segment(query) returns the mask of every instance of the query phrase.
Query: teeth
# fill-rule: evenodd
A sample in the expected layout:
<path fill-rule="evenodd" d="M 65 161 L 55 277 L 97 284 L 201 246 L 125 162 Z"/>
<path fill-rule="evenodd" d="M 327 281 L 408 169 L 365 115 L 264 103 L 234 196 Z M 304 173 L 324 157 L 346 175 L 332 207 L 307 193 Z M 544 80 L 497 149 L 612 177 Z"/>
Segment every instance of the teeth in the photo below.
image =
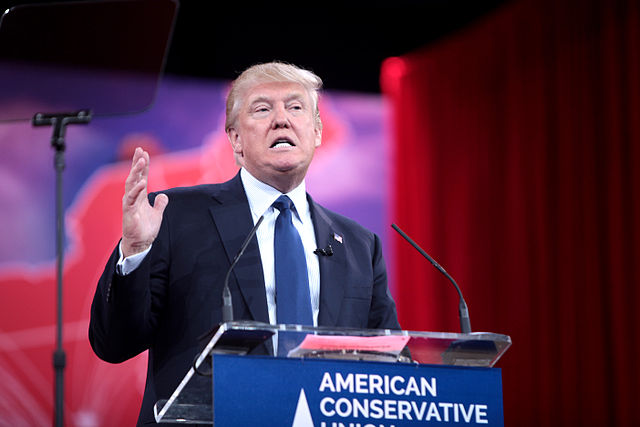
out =
<path fill-rule="evenodd" d="M 272 148 L 286 147 L 293 146 L 293 145 L 290 141 L 284 140 L 279 140 L 281 141 L 277 141 L 273 146 L 272 144 Z"/>
<path fill-rule="evenodd" d="M 281 143 L 277 143 L 272 147 L 275 148 L 284 147 L 288 147 L 292 145 L 286 142 L 279 142 Z"/>

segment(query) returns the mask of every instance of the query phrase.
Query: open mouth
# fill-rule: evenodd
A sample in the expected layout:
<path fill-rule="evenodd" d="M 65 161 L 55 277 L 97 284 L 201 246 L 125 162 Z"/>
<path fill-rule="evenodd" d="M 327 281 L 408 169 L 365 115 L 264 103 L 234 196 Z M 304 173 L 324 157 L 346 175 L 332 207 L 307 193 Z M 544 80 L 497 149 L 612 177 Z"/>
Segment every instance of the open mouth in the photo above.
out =
<path fill-rule="evenodd" d="M 291 147 L 295 147 L 295 144 L 290 139 L 286 138 L 278 138 L 271 144 L 270 148 L 276 148 Z"/>

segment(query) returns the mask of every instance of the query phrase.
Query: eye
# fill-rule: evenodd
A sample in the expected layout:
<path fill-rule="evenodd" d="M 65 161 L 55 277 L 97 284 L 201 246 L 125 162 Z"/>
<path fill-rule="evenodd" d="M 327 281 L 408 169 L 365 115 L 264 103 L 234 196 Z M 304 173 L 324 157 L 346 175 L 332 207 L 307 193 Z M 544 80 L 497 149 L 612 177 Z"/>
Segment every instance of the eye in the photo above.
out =
<path fill-rule="evenodd" d="M 260 117 L 268 115 L 270 111 L 271 110 L 269 105 L 267 104 L 262 103 L 252 106 L 251 113 L 251 114 Z"/>

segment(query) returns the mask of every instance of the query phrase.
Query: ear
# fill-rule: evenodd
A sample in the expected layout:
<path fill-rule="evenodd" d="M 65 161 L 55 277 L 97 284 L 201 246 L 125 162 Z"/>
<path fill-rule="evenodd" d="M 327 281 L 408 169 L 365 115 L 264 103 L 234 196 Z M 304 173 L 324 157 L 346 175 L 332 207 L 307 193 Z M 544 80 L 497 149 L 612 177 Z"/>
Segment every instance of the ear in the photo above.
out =
<path fill-rule="evenodd" d="M 315 136 L 315 146 L 316 148 L 320 146 L 321 145 L 322 135 L 322 130 L 320 127 L 316 127 L 314 130 Z"/>
<path fill-rule="evenodd" d="M 227 131 L 227 136 L 234 152 L 236 154 L 237 154 L 241 155 L 243 151 L 242 150 L 242 145 L 239 134 L 238 133 L 234 128 L 229 128 Z"/>

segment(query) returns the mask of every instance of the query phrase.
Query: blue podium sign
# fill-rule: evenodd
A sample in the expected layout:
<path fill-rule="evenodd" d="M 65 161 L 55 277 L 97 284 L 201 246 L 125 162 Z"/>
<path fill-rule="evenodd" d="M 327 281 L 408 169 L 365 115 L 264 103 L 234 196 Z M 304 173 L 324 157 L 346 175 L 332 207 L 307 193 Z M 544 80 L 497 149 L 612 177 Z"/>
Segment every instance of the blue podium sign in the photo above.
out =
<path fill-rule="evenodd" d="M 502 386 L 500 369 L 374 362 L 215 355 L 213 361 L 213 417 L 215 426 L 373 427 L 421 426 L 425 424 L 503 426 Z"/>

